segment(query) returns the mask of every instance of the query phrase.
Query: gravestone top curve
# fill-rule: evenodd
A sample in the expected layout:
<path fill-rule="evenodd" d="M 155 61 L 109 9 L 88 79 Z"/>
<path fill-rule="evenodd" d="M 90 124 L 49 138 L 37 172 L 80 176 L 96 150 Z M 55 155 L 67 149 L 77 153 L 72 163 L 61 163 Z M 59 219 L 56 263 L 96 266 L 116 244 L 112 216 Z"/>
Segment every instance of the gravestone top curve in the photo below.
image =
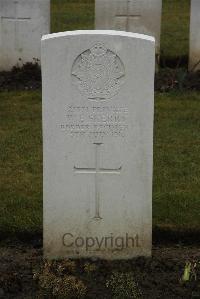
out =
<path fill-rule="evenodd" d="M 42 41 L 46 40 L 51 39 L 62 37 L 70 36 L 93 35 L 97 34 L 98 35 L 120 36 L 128 37 L 146 40 L 150 41 L 155 42 L 155 38 L 152 36 L 143 34 L 128 32 L 123 31 L 107 30 L 76 30 L 72 31 L 68 31 L 56 33 L 48 34 L 42 36 Z"/>

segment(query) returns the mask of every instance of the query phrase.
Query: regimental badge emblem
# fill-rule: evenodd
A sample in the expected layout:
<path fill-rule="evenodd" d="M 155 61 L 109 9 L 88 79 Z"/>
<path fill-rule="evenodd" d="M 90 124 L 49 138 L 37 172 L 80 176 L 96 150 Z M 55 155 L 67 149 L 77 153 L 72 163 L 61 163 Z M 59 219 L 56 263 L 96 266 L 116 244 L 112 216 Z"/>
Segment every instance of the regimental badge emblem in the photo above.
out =
<path fill-rule="evenodd" d="M 104 100 L 109 99 L 116 95 L 119 91 L 124 81 L 125 73 L 125 69 L 123 64 L 121 60 L 118 55 L 113 52 L 105 47 L 105 45 L 98 41 L 94 46 L 89 49 L 85 51 L 76 58 L 72 67 L 72 78 L 74 83 L 83 96 L 85 96 L 91 100 Z"/>

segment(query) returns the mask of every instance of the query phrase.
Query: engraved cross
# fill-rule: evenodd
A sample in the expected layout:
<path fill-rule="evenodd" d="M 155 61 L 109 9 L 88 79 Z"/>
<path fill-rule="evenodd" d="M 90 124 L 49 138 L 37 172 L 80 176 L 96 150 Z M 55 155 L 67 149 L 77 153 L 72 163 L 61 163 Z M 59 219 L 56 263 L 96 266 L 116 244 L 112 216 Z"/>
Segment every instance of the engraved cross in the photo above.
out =
<path fill-rule="evenodd" d="M 15 7 L 15 11 L 14 16 L 1 16 L 2 21 L 3 20 L 5 20 L 9 21 L 14 22 L 15 26 L 15 49 L 19 49 L 18 40 L 18 33 L 19 27 L 18 29 L 19 22 L 27 21 L 31 19 L 30 17 L 19 17 L 18 8 L 18 3 L 19 5 L 18 1 L 14 1 Z"/>
<path fill-rule="evenodd" d="M 126 0 L 126 13 L 118 13 L 116 16 L 116 18 L 120 19 L 124 19 L 125 21 L 125 30 L 128 31 L 130 30 L 130 21 L 134 19 L 137 19 L 141 17 L 141 15 L 137 6 L 138 5 L 140 5 L 139 0 Z"/>
<path fill-rule="evenodd" d="M 103 174 L 118 175 L 121 173 L 122 166 L 118 168 L 104 168 L 100 167 L 99 163 L 100 153 L 100 148 L 102 144 L 103 143 L 94 143 L 95 149 L 95 167 L 93 168 L 82 168 L 74 166 L 74 169 L 75 173 L 84 174 L 94 174 L 95 176 L 95 214 L 94 219 L 102 219 L 100 216 L 100 194 L 99 179 L 99 175 Z"/>

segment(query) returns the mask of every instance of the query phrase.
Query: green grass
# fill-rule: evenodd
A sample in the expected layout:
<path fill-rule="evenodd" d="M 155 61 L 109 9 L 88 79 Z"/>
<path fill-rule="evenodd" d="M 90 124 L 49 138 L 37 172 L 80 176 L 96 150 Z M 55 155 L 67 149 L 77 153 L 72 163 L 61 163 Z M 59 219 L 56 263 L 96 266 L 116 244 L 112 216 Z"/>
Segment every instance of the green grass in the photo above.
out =
<path fill-rule="evenodd" d="M 54 32 L 83 29 L 83 30 L 90 29 L 94 29 L 94 0 L 51 0 L 51 31 Z"/>
<path fill-rule="evenodd" d="M 155 112 L 154 159 L 154 181 L 153 204 L 153 214 L 154 224 L 160 226 L 169 227 L 177 229 L 200 229 L 200 169 L 199 165 L 200 155 L 200 93 L 191 93 L 184 94 L 180 93 L 176 94 L 161 94 L 157 96 Z"/>
<path fill-rule="evenodd" d="M 161 52 L 163 56 L 171 59 L 188 55 L 189 41 L 189 27 L 190 5 L 190 0 L 163 0 L 162 19 L 161 49 Z M 54 32 L 83 29 L 94 29 L 94 0 L 51 0 L 51 31 Z"/>
<path fill-rule="evenodd" d="M 188 56 L 189 46 L 189 30 L 190 8 L 190 0 L 163 0 L 162 17 L 162 21 L 161 44 L 161 55 L 170 58 Z"/>
<path fill-rule="evenodd" d="M 200 169 L 199 165 L 200 155 L 200 93 L 179 93 L 157 94 L 155 106 L 154 164 L 153 205 L 153 216 L 154 226 L 167 227 L 178 229 L 200 229 Z M 41 126 L 41 92 L 10 92 L 0 93 L 1 128 L 0 135 L 0 154 L 1 176 L 0 235 L 26 233 L 34 234 L 42 231 L 42 149 Z"/>
<path fill-rule="evenodd" d="M 42 215 L 42 148 L 41 125 L 41 97 L 39 92 L 0 93 L 0 117 L 1 121 L 0 140 L 1 145 L 0 148 L 1 182 L 0 216 L 0 235 L 7 232 L 11 233 L 24 232 L 33 233 L 41 231 Z"/>

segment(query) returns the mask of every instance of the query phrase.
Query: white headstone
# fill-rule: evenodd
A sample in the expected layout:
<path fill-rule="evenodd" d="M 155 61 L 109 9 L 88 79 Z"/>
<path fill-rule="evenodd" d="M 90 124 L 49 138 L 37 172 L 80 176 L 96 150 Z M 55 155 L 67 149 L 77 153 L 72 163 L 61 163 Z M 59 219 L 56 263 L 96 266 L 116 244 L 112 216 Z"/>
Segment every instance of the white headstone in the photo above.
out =
<path fill-rule="evenodd" d="M 189 65 L 189 69 L 192 70 L 200 70 L 200 0 L 191 0 L 191 8 L 190 27 L 190 50 Z"/>
<path fill-rule="evenodd" d="M 43 107 L 44 196 L 44 249 L 46 258 L 75 257 L 89 257 L 93 256 L 110 259 L 125 258 L 151 254 L 152 208 L 152 162 L 153 140 L 154 79 L 155 41 L 153 37 L 137 34 L 114 31 L 76 31 L 48 35 L 43 37 L 42 44 Z"/>
<path fill-rule="evenodd" d="M 23 64 L 27 62 L 35 62 L 36 60 L 40 60 L 41 54 L 41 39 L 42 35 L 49 33 L 50 19 L 50 0 L 0 0 L 0 70 L 8 70 L 17 65 L 21 66 Z"/>
<path fill-rule="evenodd" d="M 106 29 L 126 31 L 131 32 L 135 32 L 148 35 L 154 36 L 156 40 L 156 53 L 159 54 L 160 50 L 160 38 L 161 24 L 162 4 L 162 0 L 95 0 L 95 24 L 96 29 Z"/>

